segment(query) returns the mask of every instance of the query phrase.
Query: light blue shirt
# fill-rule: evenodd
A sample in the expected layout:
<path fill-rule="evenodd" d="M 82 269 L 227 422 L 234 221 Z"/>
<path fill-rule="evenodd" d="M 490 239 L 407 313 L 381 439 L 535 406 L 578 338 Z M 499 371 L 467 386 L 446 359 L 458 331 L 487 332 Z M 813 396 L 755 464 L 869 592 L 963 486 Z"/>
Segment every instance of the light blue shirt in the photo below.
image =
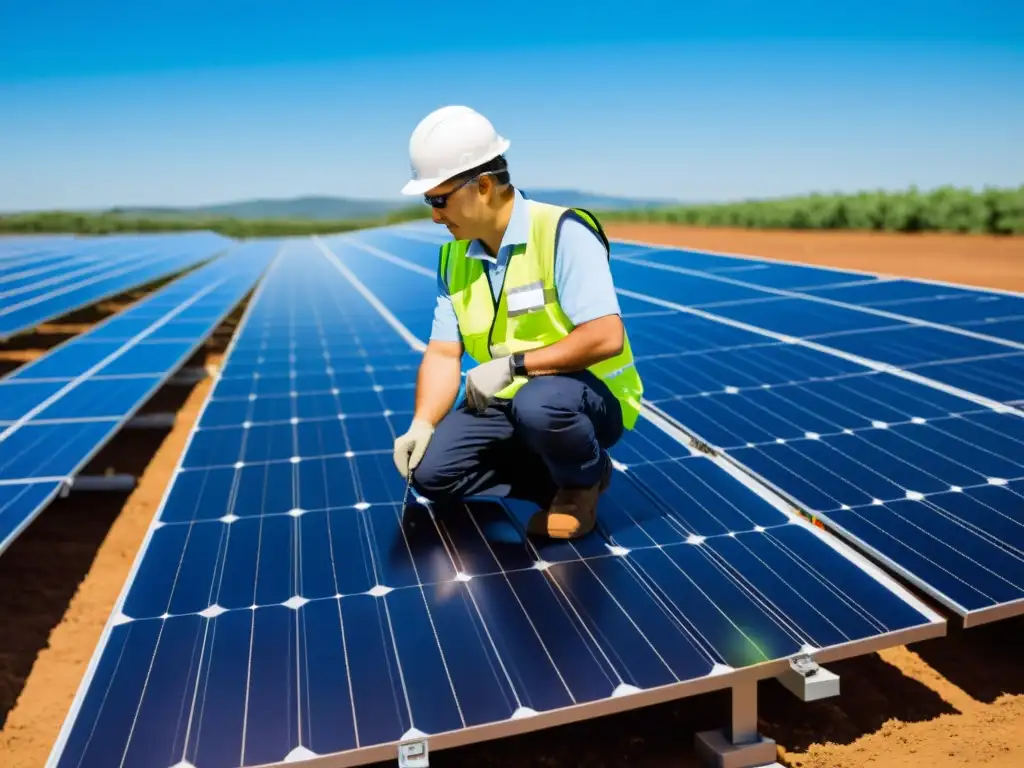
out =
<path fill-rule="evenodd" d="M 561 307 L 575 326 L 611 314 L 621 314 L 604 245 L 596 233 L 579 221 L 568 219 L 562 222 L 556 250 L 555 283 Z M 479 241 L 473 240 L 466 256 L 482 260 L 490 282 L 493 296 L 498 299 L 508 259 L 514 247 L 526 243 L 530 232 L 529 201 L 516 188 L 512 213 L 496 258 L 492 258 Z M 461 341 L 457 318 L 448 292 L 439 274 L 437 282 L 437 296 L 430 339 L 440 341 Z"/>

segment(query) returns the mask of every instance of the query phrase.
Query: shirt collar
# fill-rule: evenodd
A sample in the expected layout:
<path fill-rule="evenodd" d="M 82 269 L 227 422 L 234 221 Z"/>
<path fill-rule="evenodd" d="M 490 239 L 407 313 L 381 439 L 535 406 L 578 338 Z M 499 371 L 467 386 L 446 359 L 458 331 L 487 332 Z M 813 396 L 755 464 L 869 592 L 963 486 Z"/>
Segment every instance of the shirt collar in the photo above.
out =
<path fill-rule="evenodd" d="M 514 197 L 512 213 L 499 247 L 496 260 L 505 260 L 509 251 L 517 245 L 526 245 L 530 232 L 529 203 L 523 194 L 516 188 L 514 192 Z M 492 261 L 496 261 L 487 252 L 480 240 L 473 240 L 467 251 L 467 257 Z"/>

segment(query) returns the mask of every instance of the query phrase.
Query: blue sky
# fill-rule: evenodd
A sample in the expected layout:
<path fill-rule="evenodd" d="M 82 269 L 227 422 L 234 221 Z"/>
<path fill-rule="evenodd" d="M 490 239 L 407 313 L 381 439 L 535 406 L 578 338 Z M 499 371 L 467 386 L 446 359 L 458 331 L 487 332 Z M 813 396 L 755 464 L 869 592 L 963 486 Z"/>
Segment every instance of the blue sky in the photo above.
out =
<path fill-rule="evenodd" d="M 710 201 L 820 191 L 940 185 L 1018 185 L 1024 174 L 1024 3 L 866 0 L 857 3 L 651 2 L 568 4 L 449 3 L 193 0 L 134 2 L 36 0 L 0 3 L 0 210 L 121 205 L 190 204 L 306 194 L 396 198 L 408 174 L 407 137 L 421 116 L 442 104 L 466 103 L 486 113 L 512 143 L 509 157 L 515 180 L 524 188 L 574 188 L 619 195 Z"/>

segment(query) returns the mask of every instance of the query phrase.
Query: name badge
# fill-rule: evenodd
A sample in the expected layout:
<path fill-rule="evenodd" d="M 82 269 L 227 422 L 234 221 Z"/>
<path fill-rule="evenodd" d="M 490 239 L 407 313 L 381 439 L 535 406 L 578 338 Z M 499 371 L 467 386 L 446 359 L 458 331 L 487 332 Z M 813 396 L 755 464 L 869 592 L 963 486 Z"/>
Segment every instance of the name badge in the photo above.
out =
<path fill-rule="evenodd" d="M 507 297 L 508 314 L 520 314 L 543 308 L 545 304 L 545 294 L 542 281 L 509 290 Z"/>

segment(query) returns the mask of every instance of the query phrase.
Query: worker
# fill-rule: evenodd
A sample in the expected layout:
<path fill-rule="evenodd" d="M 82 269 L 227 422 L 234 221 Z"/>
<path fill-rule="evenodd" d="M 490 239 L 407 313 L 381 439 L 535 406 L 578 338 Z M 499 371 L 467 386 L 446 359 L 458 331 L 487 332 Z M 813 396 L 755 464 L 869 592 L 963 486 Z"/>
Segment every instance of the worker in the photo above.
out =
<path fill-rule="evenodd" d="M 394 464 L 418 494 L 439 505 L 481 495 L 526 499 L 540 507 L 528 522 L 527 533 L 561 539 L 581 537 L 594 529 L 598 499 L 611 481 L 613 467 L 608 451 L 636 421 L 643 390 L 624 327 L 610 269 L 610 244 L 600 224 L 590 212 L 528 200 L 512 183 L 505 154 L 510 145 L 484 116 L 465 106 L 448 106 L 428 114 L 414 129 L 409 145 L 413 178 L 401 190 L 405 195 L 424 195 L 436 223 L 444 225 L 455 239 L 440 246 L 432 330 L 418 370 L 412 425 L 394 443 Z M 464 352 L 476 363 L 465 376 L 465 397 L 453 408 L 461 387 Z"/>

